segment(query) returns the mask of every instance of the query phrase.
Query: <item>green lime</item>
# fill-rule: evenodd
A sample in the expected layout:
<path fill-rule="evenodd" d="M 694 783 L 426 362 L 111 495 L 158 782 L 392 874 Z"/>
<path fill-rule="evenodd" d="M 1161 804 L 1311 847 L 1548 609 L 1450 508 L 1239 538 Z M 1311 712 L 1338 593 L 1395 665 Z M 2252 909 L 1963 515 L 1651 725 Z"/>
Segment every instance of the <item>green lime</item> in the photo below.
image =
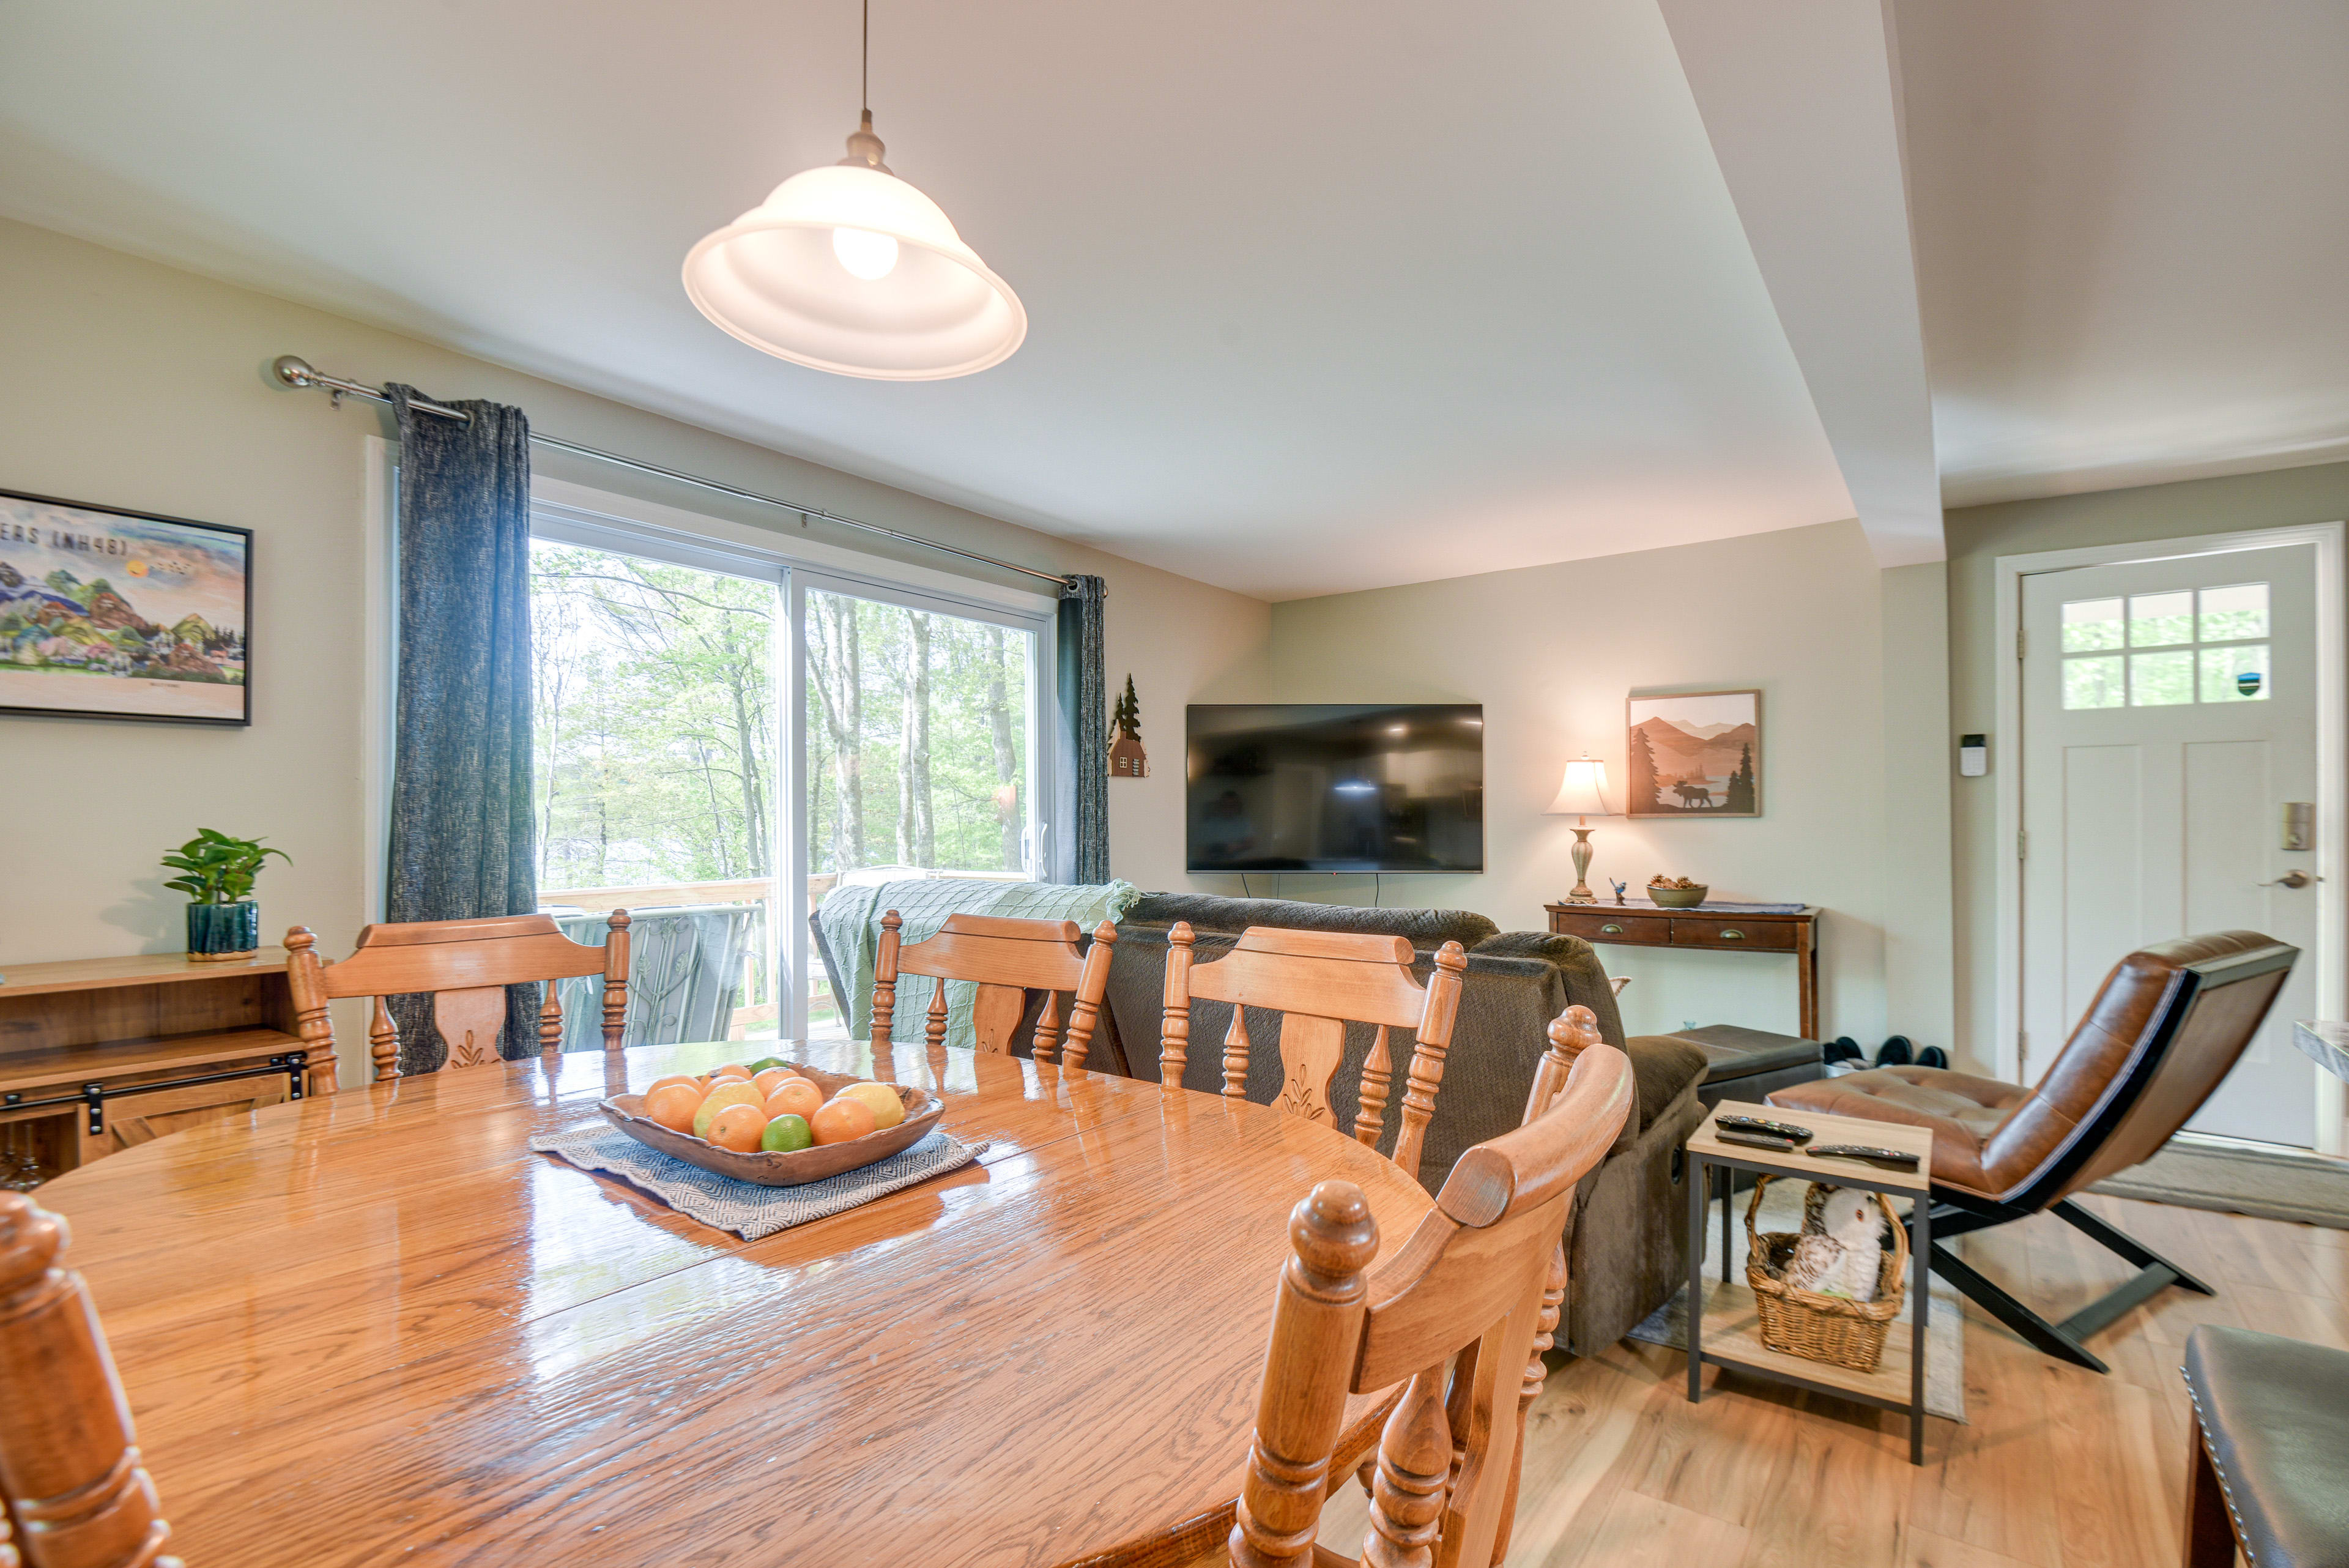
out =
<path fill-rule="evenodd" d="M 761 1149 L 765 1152 L 792 1152 L 812 1147 L 812 1137 L 808 1122 L 801 1116 L 788 1114 L 772 1118 L 768 1122 L 761 1141 Z"/>
<path fill-rule="evenodd" d="M 759 1073 L 770 1068 L 789 1065 L 782 1059 L 773 1056 L 766 1056 L 748 1064 L 749 1070 L 754 1076 Z"/>

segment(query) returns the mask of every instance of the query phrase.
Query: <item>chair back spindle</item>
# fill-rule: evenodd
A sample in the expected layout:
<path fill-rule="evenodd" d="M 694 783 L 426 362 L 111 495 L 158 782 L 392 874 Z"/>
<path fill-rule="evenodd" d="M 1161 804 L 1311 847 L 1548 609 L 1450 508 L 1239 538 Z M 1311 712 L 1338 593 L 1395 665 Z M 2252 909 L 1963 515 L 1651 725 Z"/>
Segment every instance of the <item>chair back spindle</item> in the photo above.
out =
<path fill-rule="evenodd" d="M 65 1221 L 20 1193 L 0 1194 L 0 1563 L 13 1563 L 20 1553 L 27 1568 L 179 1568 L 179 1559 L 160 1555 L 171 1533 L 138 1449 L 129 1410 L 87 1285 L 62 1260 L 69 1236 Z M 12 1547 L 7 1525 L 12 1516 L 18 1534 Z"/>
<path fill-rule="evenodd" d="M 1467 955 L 1458 942 L 1445 942 L 1435 956 L 1435 971 L 1424 987 L 1413 976 L 1413 950 L 1403 937 L 1248 928 L 1223 959 L 1195 962 L 1195 933 L 1186 921 L 1170 929 L 1161 1055 L 1161 1082 L 1178 1083 L 1187 1057 L 1194 1002 L 1202 999 L 1230 1003 L 1231 1020 L 1224 1040 L 1223 1094 L 1246 1099 L 1252 1046 L 1247 1025 L 1248 1008 L 1277 1012 L 1282 1081 L 1273 1103 L 1294 1115 L 1336 1127 L 1329 1089 L 1342 1063 L 1347 1023 L 1369 1023 L 1376 1032 L 1360 1079 L 1353 1137 L 1373 1146 L 1382 1134 L 1393 1074 L 1391 1029 L 1410 1029 L 1414 1034 L 1393 1158 L 1402 1169 L 1416 1175 L 1454 1028 Z"/>
<path fill-rule="evenodd" d="M 1546 1385 L 1547 1368 L 1544 1356 L 1553 1346 L 1568 1286 L 1568 1253 L 1574 1220 L 1570 1207 L 1544 1281 L 1536 1334 L 1519 1392 L 1516 1415 L 1518 1466 L 1513 1468 L 1494 1552 L 1495 1562 L 1506 1559 L 1516 1507 L 1522 1458 L 1530 1409 Z M 1594 1012 L 1587 1007 L 1575 1003 L 1547 1026 L 1548 1047 L 1538 1064 L 1522 1125 L 1530 1125 L 1547 1111 L 1565 1086 L 1576 1059 L 1588 1048 L 1603 1043 Z M 1626 1117 L 1626 1126 L 1636 1126 L 1634 1118 Z"/>
<path fill-rule="evenodd" d="M 1083 1068 L 1096 1031 L 1117 934 L 1114 924 L 1104 920 L 1094 929 L 1090 947 L 1080 950 L 1081 928 L 1073 921 L 952 914 L 932 938 L 904 944 L 900 912 L 889 909 L 883 917 L 872 1012 L 871 1039 L 876 1049 L 890 1043 L 900 977 L 916 973 L 936 981 L 925 1019 L 926 1043 L 932 1048 L 943 1046 L 948 1029 L 947 981 L 973 982 L 972 1022 L 977 1049 L 988 1054 L 1007 1054 L 1024 1019 L 1031 991 L 1045 994 L 1031 1048 L 1034 1060 Z M 1064 1028 L 1059 1004 L 1061 993 L 1071 995 Z"/>
<path fill-rule="evenodd" d="M 1160 1076 L 1162 1085 L 1181 1088 L 1186 1066 L 1191 1025 L 1190 982 L 1195 936 L 1188 922 L 1178 922 L 1171 929 L 1164 978 Z"/>

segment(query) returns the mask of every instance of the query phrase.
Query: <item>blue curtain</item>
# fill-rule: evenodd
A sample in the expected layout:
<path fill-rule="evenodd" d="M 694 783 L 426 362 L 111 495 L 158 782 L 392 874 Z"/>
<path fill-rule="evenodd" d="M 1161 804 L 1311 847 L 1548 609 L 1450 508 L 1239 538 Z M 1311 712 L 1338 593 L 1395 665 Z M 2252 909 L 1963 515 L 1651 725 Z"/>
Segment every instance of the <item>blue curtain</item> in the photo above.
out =
<path fill-rule="evenodd" d="M 400 922 L 526 914 L 536 909 L 529 594 L 530 454 L 527 420 L 520 410 L 479 400 L 452 404 L 471 416 L 463 422 L 414 409 L 423 396 L 407 386 L 390 385 L 401 444 L 398 488 L 398 665 L 387 918 Z M 422 998 L 396 1000 L 403 1073 L 436 1071 L 447 1055 Z M 539 985 L 510 986 L 502 1054 L 514 1058 L 535 1051 Z"/>
<path fill-rule="evenodd" d="M 1058 608 L 1056 649 L 1061 768 L 1055 823 L 1049 839 L 1048 880 L 1061 884 L 1099 885 L 1111 880 L 1108 820 L 1108 707 L 1103 646 L 1104 581 L 1097 576 L 1075 576 L 1067 579 Z"/>

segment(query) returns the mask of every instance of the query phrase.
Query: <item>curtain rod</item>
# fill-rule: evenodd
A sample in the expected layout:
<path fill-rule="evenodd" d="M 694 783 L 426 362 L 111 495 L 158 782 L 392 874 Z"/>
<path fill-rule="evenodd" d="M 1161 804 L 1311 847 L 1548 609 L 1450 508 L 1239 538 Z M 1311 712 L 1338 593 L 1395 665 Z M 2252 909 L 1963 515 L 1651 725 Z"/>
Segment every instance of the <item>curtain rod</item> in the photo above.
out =
<path fill-rule="evenodd" d="M 806 505 L 543 434 L 533 430 L 528 438 L 535 444 L 710 492 L 779 508 L 939 552 L 1067 587 L 1068 578 Z M 393 400 L 382 389 L 324 374 L 297 356 L 285 354 L 273 362 L 272 371 L 279 381 L 289 388 L 326 389 L 337 399 L 347 394 L 389 405 Z M 471 417 L 463 410 L 420 400 L 410 400 L 410 409 L 467 423 Z"/>

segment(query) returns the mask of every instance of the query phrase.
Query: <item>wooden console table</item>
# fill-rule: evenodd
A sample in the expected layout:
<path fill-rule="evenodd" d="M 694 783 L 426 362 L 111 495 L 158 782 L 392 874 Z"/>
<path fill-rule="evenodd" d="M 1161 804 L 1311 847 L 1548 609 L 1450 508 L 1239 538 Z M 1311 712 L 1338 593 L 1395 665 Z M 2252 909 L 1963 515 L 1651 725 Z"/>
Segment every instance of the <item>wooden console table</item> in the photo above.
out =
<path fill-rule="evenodd" d="M 196 963 L 177 953 L 0 966 L 0 1183 L 22 1176 L 27 1160 L 44 1180 L 101 1157 L 222 1116 L 334 1090 L 335 1060 L 323 1013 L 305 1028 L 292 1002 L 285 950 L 266 947 L 248 961 Z"/>
<path fill-rule="evenodd" d="M 1773 914 L 1705 905 L 1682 909 L 1664 909 L 1644 902 L 1631 904 L 1547 904 L 1551 932 L 1574 935 L 1591 942 L 1662 948 L 1793 954 L 1797 966 L 1799 1033 L 1806 1039 L 1819 1038 L 1817 920 L 1823 910 L 1812 905 Z"/>

